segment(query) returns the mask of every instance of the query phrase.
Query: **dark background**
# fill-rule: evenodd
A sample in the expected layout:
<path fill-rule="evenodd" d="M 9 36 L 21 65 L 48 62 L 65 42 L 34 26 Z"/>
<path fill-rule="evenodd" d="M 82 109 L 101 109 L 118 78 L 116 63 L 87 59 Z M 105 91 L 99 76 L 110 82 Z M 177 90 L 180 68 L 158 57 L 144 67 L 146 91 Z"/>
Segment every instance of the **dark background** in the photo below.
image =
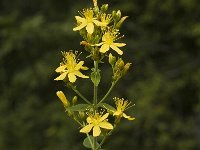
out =
<path fill-rule="evenodd" d="M 121 40 L 126 41 L 127 45 L 124 49 L 124 60 L 134 63 L 128 75 L 123 78 L 111 94 L 110 99 L 114 96 L 123 97 L 132 101 L 137 105 L 128 112 L 137 119 L 134 121 L 123 120 L 121 125 L 108 140 L 105 145 L 106 149 L 125 150 L 196 150 L 200 149 L 200 5 L 199 0 L 125 0 L 121 1 L 117 0 L 99 0 L 99 3 L 109 3 L 110 9 L 121 9 L 123 15 L 129 16 L 120 33 L 126 37 Z M 65 88 L 61 82 L 56 82 L 53 80 L 57 75 L 54 70 L 59 64 L 62 58 L 60 52 L 62 50 L 67 50 L 71 49 L 83 51 L 83 47 L 78 44 L 82 40 L 77 32 L 73 32 L 72 28 L 76 25 L 74 16 L 79 14 L 77 11 L 88 6 L 92 6 L 92 0 L 15 0 L 11 1 L 5 0 L 0 0 L 0 150 L 77 150 L 84 149 L 81 142 L 84 138 L 84 134 L 79 134 L 79 126 L 64 113 L 64 109 L 57 97 L 55 93 L 58 90 L 64 90 L 69 98 L 75 95 L 72 91 Z M 110 78 L 105 77 L 111 73 L 111 68 L 103 64 L 101 67 L 103 75 L 100 87 L 100 98 L 109 86 Z M 84 84 L 90 81 L 86 79 L 77 81 L 78 85 L 82 85 L 81 90 L 87 97 L 92 95 L 92 84 Z M 91 64 L 89 60 L 86 64 Z"/>

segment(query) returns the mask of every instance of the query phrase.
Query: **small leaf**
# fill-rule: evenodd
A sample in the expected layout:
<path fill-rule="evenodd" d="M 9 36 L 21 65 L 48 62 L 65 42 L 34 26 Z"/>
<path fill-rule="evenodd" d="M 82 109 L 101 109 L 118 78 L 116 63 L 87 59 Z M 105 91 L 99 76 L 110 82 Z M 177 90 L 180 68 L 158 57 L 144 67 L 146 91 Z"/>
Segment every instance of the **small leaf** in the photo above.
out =
<path fill-rule="evenodd" d="M 92 72 L 90 77 L 92 81 L 95 86 L 99 86 L 97 85 L 99 84 L 101 79 L 100 70 L 96 71 L 98 72 Z"/>
<path fill-rule="evenodd" d="M 114 111 L 116 111 L 116 109 L 112 106 L 106 103 L 102 103 L 98 106 L 100 106 L 104 108 L 113 112 Z"/>
<path fill-rule="evenodd" d="M 66 108 L 66 111 L 85 111 L 87 109 L 91 107 L 91 105 L 87 104 L 79 104 L 69 107 Z"/>
<path fill-rule="evenodd" d="M 83 145 L 87 148 L 92 149 L 92 147 L 90 141 L 91 141 L 93 145 L 94 138 L 91 134 L 90 136 L 85 138 L 83 142 Z M 98 142 L 96 143 L 97 147 L 99 147 L 99 143 Z"/>

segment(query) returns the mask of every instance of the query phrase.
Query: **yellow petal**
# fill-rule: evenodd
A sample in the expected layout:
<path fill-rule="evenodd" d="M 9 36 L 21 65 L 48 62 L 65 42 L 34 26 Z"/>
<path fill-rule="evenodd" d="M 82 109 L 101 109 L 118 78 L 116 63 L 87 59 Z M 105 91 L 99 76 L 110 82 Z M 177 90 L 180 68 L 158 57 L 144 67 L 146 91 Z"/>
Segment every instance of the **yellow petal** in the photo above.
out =
<path fill-rule="evenodd" d="M 104 121 L 109 115 L 109 113 L 107 113 L 101 117 L 100 122 Z"/>
<path fill-rule="evenodd" d="M 93 45 L 96 46 L 100 46 L 104 44 L 102 42 L 98 44 Z"/>
<path fill-rule="evenodd" d="M 88 70 L 89 68 L 85 66 L 82 66 L 81 69 L 84 70 Z"/>
<path fill-rule="evenodd" d="M 114 43 L 114 45 L 118 47 L 122 47 L 126 45 L 125 43 Z"/>
<path fill-rule="evenodd" d="M 79 16 L 75 16 L 75 17 L 78 22 L 82 22 L 82 23 L 86 21 L 86 19 Z"/>
<path fill-rule="evenodd" d="M 118 47 L 113 44 L 109 46 L 114 50 L 120 55 L 124 54 L 123 53 L 123 51 L 121 51 Z"/>
<path fill-rule="evenodd" d="M 73 28 L 73 31 L 81 30 L 83 28 L 87 25 L 85 22 L 83 23 L 77 27 Z"/>
<path fill-rule="evenodd" d="M 101 131 L 99 126 L 94 126 L 93 129 L 93 136 L 96 137 L 100 135 Z"/>
<path fill-rule="evenodd" d="M 136 119 L 129 116 L 124 113 L 123 112 L 123 117 L 129 120 L 133 120 Z"/>
<path fill-rule="evenodd" d="M 56 81 L 60 80 L 64 80 L 67 74 L 67 72 L 62 73 L 61 75 L 54 79 L 54 80 L 58 80 Z"/>
<path fill-rule="evenodd" d="M 100 49 L 100 52 L 103 53 L 107 52 L 109 49 L 109 45 L 107 44 L 103 44 Z"/>
<path fill-rule="evenodd" d="M 66 65 L 61 65 L 63 66 L 59 66 L 55 71 L 59 73 L 60 72 L 61 72 L 65 71 Z"/>
<path fill-rule="evenodd" d="M 80 61 L 75 67 L 74 69 L 77 70 L 79 70 L 82 66 L 84 63 L 84 61 Z"/>
<path fill-rule="evenodd" d="M 57 91 L 56 93 L 57 95 L 64 105 L 65 106 L 67 107 L 69 104 L 69 103 L 66 97 L 62 91 Z"/>
<path fill-rule="evenodd" d="M 92 21 L 98 26 L 107 26 L 107 23 L 105 23 L 95 20 Z"/>
<path fill-rule="evenodd" d="M 83 75 L 80 71 L 77 71 L 73 73 L 75 74 L 75 75 L 82 78 L 89 78 L 89 76 L 87 76 Z"/>
<path fill-rule="evenodd" d="M 68 76 L 70 82 L 72 82 L 72 83 L 76 81 L 76 77 L 74 73 L 69 73 Z"/>
<path fill-rule="evenodd" d="M 90 34 L 92 34 L 94 31 L 94 24 L 92 23 L 88 23 L 86 27 L 87 32 Z"/>
<path fill-rule="evenodd" d="M 88 124 L 90 125 L 87 125 L 80 130 L 81 133 L 89 133 L 91 130 L 93 126 L 93 124 Z"/>
<path fill-rule="evenodd" d="M 106 121 L 99 123 L 99 125 L 101 128 L 110 129 L 110 130 L 113 129 L 113 125 L 109 123 Z"/>
<path fill-rule="evenodd" d="M 92 121 L 91 117 L 87 117 L 86 121 L 87 119 L 87 123 L 92 123 Z"/>

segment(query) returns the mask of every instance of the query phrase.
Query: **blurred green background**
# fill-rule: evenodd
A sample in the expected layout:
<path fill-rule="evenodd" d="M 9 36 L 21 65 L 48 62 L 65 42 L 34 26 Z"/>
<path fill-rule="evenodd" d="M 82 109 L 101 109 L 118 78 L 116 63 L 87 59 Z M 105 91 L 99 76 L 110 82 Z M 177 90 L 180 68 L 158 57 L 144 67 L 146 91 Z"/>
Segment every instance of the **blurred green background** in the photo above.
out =
<path fill-rule="evenodd" d="M 109 3 L 110 9 L 118 9 L 122 10 L 123 14 L 129 16 L 121 31 L 126 37 L 122 39 L 128 44 L 124 49 L 123 47 L 125 60 L 133 62 L 133 66 L 129 74 L 122 79 L 109 97 L 110 99 L 114 96 L 123 97 L 133 101 L 136 105 L 128 114 L 135 116 L 136 120 L 132 122 L 124 120 L 120 126 L 106 142 L 105 148 L 119 150 L 200 150 L 200 5 L 199 0 L 125 0 L 121 1 L 117 0 L 99 0 L 99 3 Z M 83 51 L 83 47 L 79 45 L 81 39 L 78 33 L 71 30 L 76 25 L 74 16 L 78 14 L 78 11 L 87 6 L 92 6 L 92 0 L 15 0 L 11 1 L 5 0 L 0 0 L 0 116 L 0 150 L 80 150 L 84 149 L 81 142 L 84 138 L 84 134 L 78 134 L 79 126 L 76 124 L 64 113 L 64 109 L 55 94 L 57 90 L 64 90 L 70 99 L 75 94 L 70 90 L 66 89 L 61 82 L 56 82 L 53 80 L 57 75 L 54 71 L 62 59 L 60 51 L 72 49 Z M 100 86 L 101 90 L 99 96 L 106 92 L 110 78 L 105 77 L 111 73 L 111 68 L 103 64 L 102 67 L 104 74 Z M 92 93 L 86 93 L 92 89 L 91 84 L 83 84 L 90 82 L 85 80 L 79 80 L 78 84 L 82 85 L 81 91 L 90 97 Z M 90 64 L 89 60 L 86 64 Z"/>

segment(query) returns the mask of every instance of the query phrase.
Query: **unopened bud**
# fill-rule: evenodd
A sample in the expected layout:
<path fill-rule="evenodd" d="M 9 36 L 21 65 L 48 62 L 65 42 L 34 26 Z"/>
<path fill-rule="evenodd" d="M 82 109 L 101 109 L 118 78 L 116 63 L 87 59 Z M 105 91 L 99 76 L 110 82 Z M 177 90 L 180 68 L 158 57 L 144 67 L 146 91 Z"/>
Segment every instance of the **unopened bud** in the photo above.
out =
<path fill-rule="evenodd" d="M 116 57 L 114 56 L 110 53 L 109 56 L 109 63 L 113 66 L 114 65 L 116 61 Z"/>
<path fill-rule="evenodd" d="M 112 11 L 112 16 L 115 20 L 116 16 L 116 11 Z"/>
<path fill-rule="evenodd" d="M 94 13 L 97 14 L 99 13 L 99 7 L 97 6 L 95 7 L 94 8 Z"/>
<path fill-rule="evenodd" d="M 63 92 L 61 91 L 57 91 L 56 93 L 59 98 L 66 108 L 67 107 L 71 104 L 70 103 L 67 99 Z"/>
<path fill-rule="evenodd" d="M 129 69 L 131 65 L 131 63 L 127 63 L 124 67 L 124 74 L 126 74 Z"/>
<path fill-rule="evenodd" d="M 124 16 L 124 18 L 123 16 L 117 24 L 116 23 L 116 28 L 119 29 L 122 25 L 124 21 L 128 18 L 128 16 Z"/>
<path fill-rule="evenodd" d="M 117 19 L 118 21 L 121 17 L 121 11 L 119 9 L 116 13 Z"/>
<path fill-rule="evenodd" d="M 107 11 L 108 7 L 108 4 L 104 4 L 103 6 L 102 4 L 101 11 L 103 12 Z"/>
<path fill-rule="evenodd" d="M 82 117 L 82 120 L 85 116 L 85 112 L 81 111 L 79 111 L 79 115 L 81 119 Z"/>
<path fill-rule="evenodd" d="M 123 70 L 124 66 L 124 61 L 120 58 L 117 62 L 116 64 L 118 69 L 119 68 L 121 70 Z"/>
<path fill-rule="evenodd" d="M 75 105 L 77 102 L 77 96 L 74 96 L 72 100 L 72 104 Z"/>

